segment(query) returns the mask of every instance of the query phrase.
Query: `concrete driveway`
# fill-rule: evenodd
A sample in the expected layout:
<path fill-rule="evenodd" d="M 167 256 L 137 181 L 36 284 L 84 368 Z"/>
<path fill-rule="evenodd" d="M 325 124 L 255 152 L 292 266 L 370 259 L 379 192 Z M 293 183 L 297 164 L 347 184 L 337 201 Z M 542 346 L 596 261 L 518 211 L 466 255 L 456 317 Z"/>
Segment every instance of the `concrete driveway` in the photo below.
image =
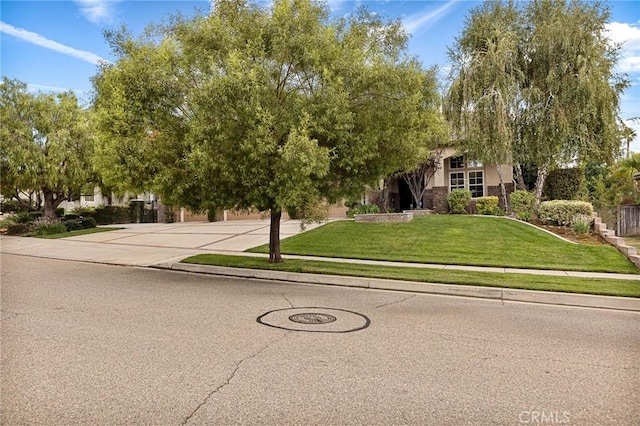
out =
<path fill-rule="evenodd" d="M 201 253 L 219 253 L 240 252 L 269 242 L 269 219 L 219 222 L 193 222 L 166 224 L 125 224 L 112 226 L 124 228 L 118 230 L 54 240 L 3 236 L 1 240 L 1 250 L 3 254 L 11 254 L 122 265 L 149 266 L 164 262 L 170 262 Z M 282 220 L 280 234 L 282 239 L 316 228 L 322 224 L 310 224 L 302 231 L 299 220 Z"/>

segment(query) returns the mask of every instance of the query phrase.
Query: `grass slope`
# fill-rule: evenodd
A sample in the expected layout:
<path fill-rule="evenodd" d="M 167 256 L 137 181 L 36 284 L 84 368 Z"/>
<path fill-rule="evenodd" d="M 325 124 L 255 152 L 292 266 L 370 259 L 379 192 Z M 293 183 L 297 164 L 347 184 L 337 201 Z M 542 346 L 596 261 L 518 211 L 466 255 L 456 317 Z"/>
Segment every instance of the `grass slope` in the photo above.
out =
<path fill-rule="evenodd" d="M 612 246 L 599 246 L 575 244 L 563 241 L 538 229 L 516 221 L 503 218 L 447 215 L 417 216 L 410 223 L 356 223 L 352 221 L 333 222 L 312 230 L 286 239 L 281 242 L 281 253 L 303 255 L 444 264 L 581 271 L 631 273 L 640 273 L 635 266 Z M 259 246 L 248 251 L 268 253 L 268 246 Z"/>
<path fill-rule="evenodd" d="M 414 281 L 423 282 L 496 287 L 603 295 L 626 297 L 640 297 L 640 281 L 592 278 L 580 278 L 561 276 L 547 276 L 519 274 L 479 272 L 387 266 L 367 265 L 293 259 L 289 259 L 279 264 L 269 264 L 267 259 L 243 256 L 203 254 L 185 259 L 181 262 L 186 263 L 243 268 L 308 273 L 353 276 Z"/>

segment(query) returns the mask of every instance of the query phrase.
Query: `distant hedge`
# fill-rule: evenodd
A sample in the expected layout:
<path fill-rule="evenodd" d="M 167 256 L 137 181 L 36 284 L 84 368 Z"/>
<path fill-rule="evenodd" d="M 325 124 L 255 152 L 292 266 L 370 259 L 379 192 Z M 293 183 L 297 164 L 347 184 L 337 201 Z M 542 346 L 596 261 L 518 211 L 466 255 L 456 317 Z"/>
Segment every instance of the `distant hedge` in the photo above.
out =
<path fill-rule="evenodd" d="M 89 215 L 93 217 L 98 225 L 119 224 L 127 223 L 131 223 L 131 211 L 129 207 L 119 206 L 104 206 L 94 209 L 96 210 Z"/>

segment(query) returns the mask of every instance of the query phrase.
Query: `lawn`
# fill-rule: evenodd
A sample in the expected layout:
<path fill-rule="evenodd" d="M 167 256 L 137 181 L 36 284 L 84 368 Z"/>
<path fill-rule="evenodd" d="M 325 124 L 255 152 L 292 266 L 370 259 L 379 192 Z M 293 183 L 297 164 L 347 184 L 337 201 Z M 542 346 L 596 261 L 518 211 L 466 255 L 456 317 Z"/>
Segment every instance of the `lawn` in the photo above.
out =
<path fill-rule="evenodd" d="M 76 236 L 112 231 L 114 230 L 125 229 L 120 227 L 96 227 L 92 228 L 77 230 L 54 234 L 39 236 L 34 236 L 38 238 L 51 239 L 56 239 Z"/>
<path fill-rule="evenodd" d="M 391 279 L 425 282 L 496 287 L 603 295 L 625 297 L 640 297 L 640 280 L 626 280 L 591 278 L 580 278 L 561 276 L 548 276 L 506 273 L 479 272 L 388 266 L 368 265 L 309 260 L 289 259 L 279 264 L 269 264 L 266 258 L 226 255 L 202 254 L 185 259 L 181 262 L 187 263 L 255 269 L 263 269 L 281 271 Z"/>
<path fill-rule="evenodd" d="M 433 215 L 415 217 L 411 223 L 356 223 L 352 221 L 333 222 L 307 232 L 282 240 L 281 252 L 287 254 L 443 264 L 582 271 L 630 273 L 640 273 L 633 264 L 613 247 L 608 245 L 599 246 L 569 243 L 521 222 L 502 218 L 461 215 Z M 267 245 L 249 249 L 250 252 L 267 253 Z"/>

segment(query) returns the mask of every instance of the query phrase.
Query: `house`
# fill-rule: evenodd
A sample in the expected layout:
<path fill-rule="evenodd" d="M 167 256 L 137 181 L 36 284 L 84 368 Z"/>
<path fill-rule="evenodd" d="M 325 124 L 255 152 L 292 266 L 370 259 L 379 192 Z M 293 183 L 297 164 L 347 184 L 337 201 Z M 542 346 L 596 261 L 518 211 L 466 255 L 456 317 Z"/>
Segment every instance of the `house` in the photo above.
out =
<path fill-rule="evenodd" d="M 475 200 L 480 197 L 487 196 L 499 196 L 501 208 L 505 208 L 502 201 L 499 174 L 496 166 L 470 160 L 463 154 L 457 152 L 455 148 L 444 148 L 441 153 L 435 172 L 428 181 L 427 188 L 422 198 L 422 206 L 416 206 L 408 184 L 401 178 L 391 181 L 389 189 L 389 205 L 396 211 L 408 210 L 418 208 L 431 209 L 438 213 L 444 213 L 448 212 L 447 196 L 454 189 L 461 188 L 470 190 L 472 195 L 472 212 L 475 207 Z M 507 194 L 514 192 L 513 168 L 509 165 L 499 165 Z"/>

